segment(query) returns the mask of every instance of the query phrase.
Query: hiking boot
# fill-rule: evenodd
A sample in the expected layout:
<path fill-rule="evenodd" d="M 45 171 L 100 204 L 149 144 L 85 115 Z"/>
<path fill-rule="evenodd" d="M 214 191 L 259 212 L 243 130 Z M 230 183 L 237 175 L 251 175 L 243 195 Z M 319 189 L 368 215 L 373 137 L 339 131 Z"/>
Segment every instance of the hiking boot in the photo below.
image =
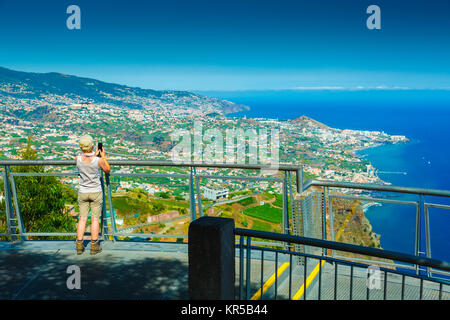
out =
<path fill-rule="evenodd" d="M 78 255 L 82 254 L 85 250 L 85 245 L 84 247 L 83 241 L 78 241 L 77 239 L 76 244 L 76 249 L 77 255 Z"/>
<path fill-rule="evenodd" d="M 98 240 L 96 241 L 91 241 L 90 254 L 93 255 L 97 254 L 103 251 L 102 250 L 102 249 Z"/>

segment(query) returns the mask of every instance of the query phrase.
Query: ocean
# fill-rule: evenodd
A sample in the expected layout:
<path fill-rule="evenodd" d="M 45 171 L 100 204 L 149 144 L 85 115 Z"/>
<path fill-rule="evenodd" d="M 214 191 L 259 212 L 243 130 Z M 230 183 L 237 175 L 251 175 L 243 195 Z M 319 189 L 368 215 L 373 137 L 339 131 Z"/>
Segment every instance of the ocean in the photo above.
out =
<path fill-rule="evenodd" d="M 393 185 L 437 189 L 450 190 L 450 90 L 361 90 L 355 91 L 333 90 L 315 90 L 307 91 L 282 90 L 274 91 L 205 92 L 207 95 L 250 106 L 250 110 L 233 114 L 229 116 L 291 119 L 305 115 L 334 128 L 384 131 L 389 134 L 398 134 L 407 136 L 411 141 L 405 144 L 387 145 L 359 151 L 358 155 L 367 158 L 379 171 L 379 177 Z M 394 204 L 381 205 L 367 208 L 366 215 L 372 225 L 374 232 L 381 235 L 381 248 L 414 254 L 415 217 L 416 211 L 415 206 Z M 432 258 L 450 261 L 450 210 L 431 208 L 430 213 L 431 254 Z M 398 194 L 390 194 L 391 199 L 419 201 L 419 196 Z M 436 198 L 425 196 L 424 201 L 450 205 L 450 198 Z M 421 252 L 425 251 L 424 215 L 421 216 Z"/>

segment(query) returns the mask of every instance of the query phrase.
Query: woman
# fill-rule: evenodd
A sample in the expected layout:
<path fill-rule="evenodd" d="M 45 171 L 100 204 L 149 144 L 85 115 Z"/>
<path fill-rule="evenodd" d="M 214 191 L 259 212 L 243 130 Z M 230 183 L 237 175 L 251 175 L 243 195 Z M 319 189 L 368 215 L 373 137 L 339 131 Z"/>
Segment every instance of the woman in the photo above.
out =
<path fill-rule="evenodd" d="M 102 249 L 98 241 L 99 225 L 99 219 L 101 215 L 103 200 L 103 196 L 100 178 L 99 168 L 103 170 L 105 173 L 109 173 L 111 170 L 106 158 L 104 149 L 93 152 L 94 145 L 93 138 L 88 135 L 83 135 L 79 141 L 79 145 L 83 153 L 76 157 L 77 168 L 79 169 L 80 181 L 78 195 L 79 214 L 80 218 L 77 227 L 77 235 L 76 248 L 77 254 L 82 254 L 85 249 L 83 243 L 83 239 L 87 220 L 89 215 L 89 211 L 91 211 L 91 244 L 90 253 L 95 254 L 100 253 Z M 98 157 L 99 153 L 101 157 Z"/>

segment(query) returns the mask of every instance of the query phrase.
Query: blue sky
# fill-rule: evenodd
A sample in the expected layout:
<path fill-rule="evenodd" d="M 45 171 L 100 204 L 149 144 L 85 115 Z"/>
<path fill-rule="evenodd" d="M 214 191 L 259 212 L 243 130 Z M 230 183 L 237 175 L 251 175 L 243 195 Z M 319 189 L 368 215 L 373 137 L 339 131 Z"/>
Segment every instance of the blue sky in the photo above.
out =
<path fill-rule="evenodd" d="M 450 88 L 450 1 L 444 0 L 392 0 L 388 1 L 342 0 L 289 1 L 285 0 L 202 0 L 118 1 L 42 0 L 38 1 L 0 0 L 0 66 L 23 71 L 48 72 L 53 71 L 95 78 L 104 81 L 155 89 L 201 90 L 301 89 L 326 89 L 341 90 L 407 88 L 422 89 Z M 66 25 L 66 7 L 76 3 L 81 9 L 81 30 L 67 30 Z M 366 7 L 376 3 L 381 9 L 381 30 L 368 30 L 366 26 Z"/>

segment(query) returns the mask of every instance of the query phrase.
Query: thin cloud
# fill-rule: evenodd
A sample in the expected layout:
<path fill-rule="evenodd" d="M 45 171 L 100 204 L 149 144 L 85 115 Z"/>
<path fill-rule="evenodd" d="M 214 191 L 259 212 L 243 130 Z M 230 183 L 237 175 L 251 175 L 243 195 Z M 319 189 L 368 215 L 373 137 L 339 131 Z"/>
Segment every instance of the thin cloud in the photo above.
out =
<path fill-rule="evenodd" d="M 357 86 L 353 87 L 331 86 L 304 86 L 291 88 L 291 90 L 300 90 L 304 91 L 313 90 L 344 90 L 348 91 L 369 90 L 418 90 L 413 88 L 402 86 L 393 86 L 391 87 L 383 85 L 378 85 L 380 86 Z"/>
<path fill-rule="evenodd" d="M 335 86 L 317 86 L 313 87 L 299 87 L 291 88 L 294 90 L 343 90 L 347 89 L 345 87 Z"/>

